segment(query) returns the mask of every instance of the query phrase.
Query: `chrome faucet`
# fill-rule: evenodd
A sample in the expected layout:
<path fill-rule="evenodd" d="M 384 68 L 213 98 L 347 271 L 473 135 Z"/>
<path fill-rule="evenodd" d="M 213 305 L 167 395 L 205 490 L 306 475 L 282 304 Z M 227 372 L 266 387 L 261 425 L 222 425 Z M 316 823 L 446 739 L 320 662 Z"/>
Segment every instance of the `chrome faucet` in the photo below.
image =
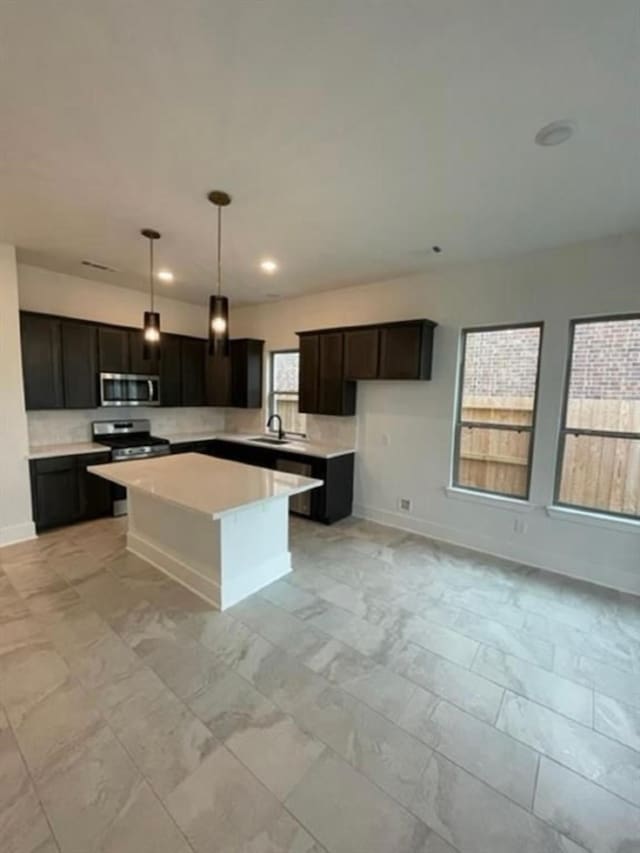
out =
<path fill-rule="evenodd" d="M 267 422 L 267 429 L 270 429 L 273 421 L 277 418 L 279 426 L 278 429 L 278 436 L 279 440 L 283 440 L 285 436 L 285 432 L 282 425 L 282 420 L 280 415 L 274 412 L 269 418 Z"/>

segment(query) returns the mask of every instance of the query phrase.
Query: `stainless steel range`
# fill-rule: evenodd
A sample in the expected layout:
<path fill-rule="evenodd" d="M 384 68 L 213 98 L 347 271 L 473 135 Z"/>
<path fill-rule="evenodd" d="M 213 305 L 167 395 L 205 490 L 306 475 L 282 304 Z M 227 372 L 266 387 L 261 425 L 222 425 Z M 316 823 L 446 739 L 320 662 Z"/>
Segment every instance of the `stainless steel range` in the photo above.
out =
<path fill-rule="evenodd" d="M 112 461 L 116 462 L 167 455 L 170 453 L 170 445 L 167 439 L 155 437 L 150 434 L 150 422 L 146 419 L 133 419 L 129 420 L 92 421 L 92 434 L 94 442 L 103 444 L 110 448 Z M 119 486 L 113 486 L 113 515 L 125 515 L 127 511 L 126 499 L 126 489 Z"/>

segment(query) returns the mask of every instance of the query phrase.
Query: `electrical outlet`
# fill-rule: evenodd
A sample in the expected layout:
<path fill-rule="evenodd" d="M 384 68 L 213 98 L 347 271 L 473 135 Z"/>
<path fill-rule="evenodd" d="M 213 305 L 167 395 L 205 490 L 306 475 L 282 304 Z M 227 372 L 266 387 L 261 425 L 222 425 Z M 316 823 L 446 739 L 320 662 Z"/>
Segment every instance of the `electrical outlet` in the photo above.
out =
<path fill-rule="evenodd" d="M 398 503 L 399 509 L 406 512 L 410 512 L 412 507 L 412 503 L 411 499 L 407 498 L 399 498 Z"/>
<path fill-rule="evenodd" d="M 527 532 L 527 524 L 524 518 L 515 518 L 513 528 L 514 532 L 519 534 L 523 534 Z"/>

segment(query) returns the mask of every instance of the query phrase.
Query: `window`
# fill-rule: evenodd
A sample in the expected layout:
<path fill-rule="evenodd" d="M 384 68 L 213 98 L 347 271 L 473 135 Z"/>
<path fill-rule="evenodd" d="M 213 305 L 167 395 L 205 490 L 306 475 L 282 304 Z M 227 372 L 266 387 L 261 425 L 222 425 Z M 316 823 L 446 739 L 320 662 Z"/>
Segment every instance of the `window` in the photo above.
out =
<path fill-rule="evenodd" d="M 640 517 L 640 315 L 572 321 L 571 339 L 560 442 L 555 500 L 557 504 L 614 515 Z"/>
<path fill-rule="evenodd" d="M 528 500 L 534 436 L 542 323 L 524 325 L 463 330 L 461 367 L 453 469 L 453 485 L 467 489 Z"/>
<path fill-rule="evenodd" d="M 270 363 L 270 378 L 269 415 L 277 414 L 281 417 L 283 430 L 288 433 L 302 435 L 306 434 L 306 415 L 299 413 L 299 352 L 294 350 L 272 352 Z"/>

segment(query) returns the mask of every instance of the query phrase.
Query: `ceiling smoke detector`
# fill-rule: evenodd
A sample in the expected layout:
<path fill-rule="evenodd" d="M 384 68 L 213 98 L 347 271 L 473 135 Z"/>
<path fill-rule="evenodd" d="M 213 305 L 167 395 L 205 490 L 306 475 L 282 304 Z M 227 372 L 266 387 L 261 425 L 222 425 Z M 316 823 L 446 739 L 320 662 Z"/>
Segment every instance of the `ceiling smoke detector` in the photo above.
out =
<path fill-rule="evenodd" d="M 576 123 L 570 120 L 561 120 L 550 123 L 539 130 L 535 137 L 536 144 L 543 146 L 554 146 L 562 144 L 572 137 L 576 129 Z"/>
<path fill-rule="evenodd" d="M 118 270 L 105 264 L 87 259 L 83 259 L 81 262 L 83 265 L 94 269 L 116 273 Z"/>

